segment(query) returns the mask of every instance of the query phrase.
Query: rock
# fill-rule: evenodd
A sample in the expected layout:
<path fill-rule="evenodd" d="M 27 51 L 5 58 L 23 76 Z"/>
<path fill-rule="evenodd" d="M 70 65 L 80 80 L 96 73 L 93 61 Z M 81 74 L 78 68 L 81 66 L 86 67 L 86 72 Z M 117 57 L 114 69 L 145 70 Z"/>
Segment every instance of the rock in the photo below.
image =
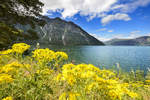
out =
<path fill-rule="evenodd" d="M 28 30 L 32 30 L 36 32 L 37 32 L 37 34 L 39 38 L 37 41 L 38 42 L 43 43 L 47 43 L 57 45 L 104 45 L 104 43 L 102 43 L 102 42 L 98 40 L 94 37 L 90 35 L 80 27 L 72 22 L 68 22 L 63 20 L 59 18 L 51 19 L 47 17 L 43 17 L 44 21 L 45 19 L 46 24 L 43 26 L 41 26 L 37 24 L 36 25 L 35 29 L 32 29 L 30 25 L 23 25 L 25 26 L 18 24 L 17 23 L 16 28 L 24 30 L 25 33 L 28 33 Z"/>

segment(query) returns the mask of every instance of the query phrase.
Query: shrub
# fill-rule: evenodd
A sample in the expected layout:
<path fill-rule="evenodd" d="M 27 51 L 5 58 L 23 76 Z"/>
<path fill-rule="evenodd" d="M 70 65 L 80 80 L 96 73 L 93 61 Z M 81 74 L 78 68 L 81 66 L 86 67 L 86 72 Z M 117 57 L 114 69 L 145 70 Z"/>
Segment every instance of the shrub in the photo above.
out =
<path fill-rule="evenodd" d="M 150 98 L 149 93 L 150 95 L 150 88 L 149 71 L 145 79 L 142 71 L 136 71 L 136 73 L 132 73 L 135 78 L 129 76 L 128 77 L 129 73 L 119 73 L 116 71 L 101 69 L 91 64 L 82 64 L 76 65 L 66 62 L 68 58 L 67 54 L 63 52 L 55 52 L 47 48 L 45 49 L 37 49 L 33 51 L 31 56 L 22 56 L 23 53 L 31 47 L 24 43 L 13 44 L 12 49 L 5 50 L 0 52 L 0 100 L 59 100 L 116 100 L 149 100 Z"/>

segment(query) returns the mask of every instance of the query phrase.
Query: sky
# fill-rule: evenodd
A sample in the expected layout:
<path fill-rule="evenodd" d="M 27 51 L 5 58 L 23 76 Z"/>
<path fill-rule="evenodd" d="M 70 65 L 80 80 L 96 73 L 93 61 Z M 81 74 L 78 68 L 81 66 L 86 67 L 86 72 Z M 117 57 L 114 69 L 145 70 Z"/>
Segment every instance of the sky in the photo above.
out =
<path fill-rule="evenodd" d="M 130 39 L 142 36 L 150 36 L 150 0 L 40 0 L 44 3 L 43 12 L 42 14 L 47 16 L 51 18 L 59 17 L 67 21 L 71 21 L 78 25 L 83 29 L 93 36 L 102 41 L 107 41 L 114 38 L 126 39 Z"/>

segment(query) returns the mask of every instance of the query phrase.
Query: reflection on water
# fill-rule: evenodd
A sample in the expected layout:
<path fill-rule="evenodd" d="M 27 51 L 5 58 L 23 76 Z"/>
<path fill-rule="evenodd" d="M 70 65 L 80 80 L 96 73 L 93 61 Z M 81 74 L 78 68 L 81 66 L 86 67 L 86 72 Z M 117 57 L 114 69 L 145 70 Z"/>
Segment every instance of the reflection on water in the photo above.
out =
<path fill-rule="evenodd" d="M 68 60 L 75 62 L 76 64 L 81 63 L 93 64 L 99 67 L 106 66 L 104 67 L 109 68 L 115 65 L 117 64 L 115 63 L 119 63 L 122 69 L 126 70 L 135 69 L 140 69 L 144 70 L 148 68 L 146 67 L 150 67 L 150 47 L 138 46 L 59 46 L 45 45 L 41 45 L 41 48 L 49 48 L 55 51 L 62 51 L 66 52 L 69 55 L 70 59 Z"/>

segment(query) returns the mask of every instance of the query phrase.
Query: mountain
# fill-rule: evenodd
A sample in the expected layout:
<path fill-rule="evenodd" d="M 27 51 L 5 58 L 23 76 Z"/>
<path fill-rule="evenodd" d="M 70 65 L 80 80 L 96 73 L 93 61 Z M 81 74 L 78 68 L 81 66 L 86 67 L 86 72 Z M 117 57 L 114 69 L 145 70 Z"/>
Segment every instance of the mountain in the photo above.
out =
<path fill-rule="evenodd" d="M 17 24 L 15 27 L 24 31 L 24 32 L 29 34 L 32 30 L 32 33 L 37 33 L 37 36 L 40 38 L 36 42 L 45 43 L 57 45 L 103 45 L 105 44 L 98 40 L 94 37 L 90 35 L 80 27 L 72 22 L 68 22 L 63 20 L 59 18 L 57 18 L 51 19 L 47 17 L 43 17 L 42 19 L 45 20 L 46 24 L 42 26 L 40 26 L 37 24 L 35 24 L 35 28 L 34 29 L 30 26 L 32 25 L 25 25 Z"/>
<path fill-rule="evenodd" d="M 142 46 L 150 46 L 150 36 L 141 36 L 143 37 L 139 37 L 134 39 L 113 39 L 109 41 L 106 41 L 105 44 L 108 45 L 129 45 L 133 46 L 131 45 Z"/>

